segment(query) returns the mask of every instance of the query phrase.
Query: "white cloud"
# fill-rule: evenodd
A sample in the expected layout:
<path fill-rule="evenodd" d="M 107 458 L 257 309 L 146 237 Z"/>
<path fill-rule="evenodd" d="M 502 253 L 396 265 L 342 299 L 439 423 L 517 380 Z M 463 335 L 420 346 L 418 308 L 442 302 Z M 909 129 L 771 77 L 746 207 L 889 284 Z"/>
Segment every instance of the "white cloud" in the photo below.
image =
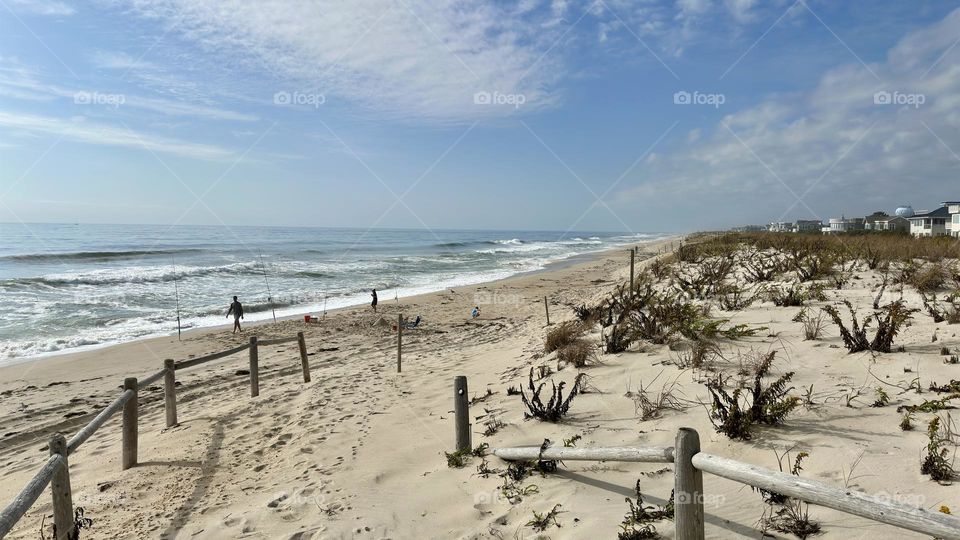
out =
<path fill-rule="evenodd" d="M 17 130 L 62 136 L 66 139 L 84 143 L 122 147 L 177 155 L 191 158 L 211 160 L 224 160 L 235 156 L 232 151 L 220 147 L 161 137 L 116 127 L 88 122 L 84 117 L 75 117 L 70 120 L 0 111 L 0 126 L 4 126 Z"/>
<path fill-rule="evenodd" d="M 488 106 L 474 104 L 474 93 L 483 91 L 525 95 L 522 111 L 531 111 L 554 105 L 553 83 L 564 75 L 555 46 L 568 24 L 546 29 L 542 24 L 555 17 L 580 17 L 564 0 L 557 0 L 542 9 L 529 2 L 517 7 L 494 3 L 435 0 L 390 2 L 363 0 L 317 4 L 277 0 L 208 2 L 204 0 L 129 0 L 124 3 L 143 16 L 157 20 L 216 58 L 216 68 L 245 69 L 267 83 L 264 94 L 269 96 L 278 91 L 322 92 L 331 101 L 361 104 L 382 114 L 439 120 L 456 120 L 516 114 L 513 106 Z"/>
<path fill-rule="evenodd" d="M 0 94 L 13 98 L 32 101 L 48 101 L 59 98 L 73 102 L 79 94 L 91 95 L 98 94 L 122 96 L 122 106 L 172 116 L 192 117 L 210 120 L 241 121 L 254 121 L 259 118 L 254 115 L 228 110 L 213 106 L 183 101 L 148 97 L 117 91 L 110 88 L 100 88 L 84 87 L 66 88 L 55 84 L 43 82 L 32 73 L 24 69 L 0 68 Z"/>
<path fill-rule="evenodd" d="M 841 199 L 866 208 L 847 207 L 847 213 L 882 207 L 890 209 L 909 197 L 918 205 L 934 206 L 939 198 L 960 196 L 960 47 L 951 48 L 960 38 L 960 8 L 935 25 L 907 34 L 891 49 L 885 62 L 869 66 L 881 82 L 854 58 L 822 75 L 817 87 L 808 93 L 769 95 L 754 106 L 731 113 L 696 137 L 674 141 L 675 148 L 658 148 L 661 154 L 656 162 L 648 162 L 640 175 L 642 182 L 620 193 L 622 202 L 655 197 L 668 207 L 672 201 L 719 201 L 723 196 L 773 220 L 793 206 L 791 218 L 812 213 L 790 193 L 801 195 L 810 190 L 806 202 L 819 218 L 845 209 L 836 207 Z M 886 92 L 901 104 L 877 104 L 875 93 Z"/>

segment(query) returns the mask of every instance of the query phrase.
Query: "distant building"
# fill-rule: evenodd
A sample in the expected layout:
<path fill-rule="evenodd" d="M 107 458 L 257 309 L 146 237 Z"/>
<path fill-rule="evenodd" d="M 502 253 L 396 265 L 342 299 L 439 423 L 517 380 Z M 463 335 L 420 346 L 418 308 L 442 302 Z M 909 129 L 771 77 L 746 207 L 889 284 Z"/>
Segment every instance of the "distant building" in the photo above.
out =
<path fill-rule="evenodd" d="M 771 232 L 793 232 L 793 222 L 774 222 L 769 224 L 767 230 Z"/>
<path fill-rule="evenodd" d="M 877 211 L 869 215 L 864 218 L 864 230 L 876 230 L 876 223 L 879 221 L 884 220 L 890 217 L 886 212 L 881 211 Z"/>
<path fill-rule="evenodd" d="M 960 202 L 953 201 L 943 203 L 947 208 L 949 213 L 951 214 L 951 219 L 947 223 L 948 234 L 955 237 L 960 237 Z"/>
<path fill-rule="evenodd" d="M 829 221 L 830 234 L 839 234 L 862 230 L 864 230 L 864 218 L 846 218 L 842 216 L 841 218 L 831 218 Z"/>
<path fill-rule="evenodd" d="M 820 232 L 823 226 L 822 222 L 818 220 L 797 220 L 793 227 L 793 232 L 803 233 L 808 232 Z"/>
<path fill-rule="evenodd" d="M 899 216 L 888 216 L 887 218 L 878 220 L 873 223 L 873 231 L 892 232 L 908 232 L 910 229 L 910 222 L 907 218 Z"/>
<path fill-rule="evenodd" d="M 920 237 L 927 237 L 944 236 L 950 234 L 947 223 L 952 219 L 949 209 L 952 204 L 960 204 L 960 203 L 942 203 L 941 207 L 931 211 L 917 213 L 910 218 L 910 232 L 913 236 Z"/>

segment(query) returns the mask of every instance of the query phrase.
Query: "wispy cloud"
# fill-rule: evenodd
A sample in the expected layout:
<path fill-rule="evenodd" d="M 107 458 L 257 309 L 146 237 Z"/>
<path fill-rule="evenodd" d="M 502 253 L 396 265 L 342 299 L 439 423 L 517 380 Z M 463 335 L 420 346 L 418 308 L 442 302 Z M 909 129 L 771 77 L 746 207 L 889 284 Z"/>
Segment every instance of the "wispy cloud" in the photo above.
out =
<path fill-rule="evenodd" d="M 79 87 L 68 88 L 52 83 L 43 82 L 33 73 L 24 69 L 7 68 L 0 70 L 0 94 L 13 98 L 34 101 L 46 101 L 59 98 L 73 102 L 84 95 L 103 94 L 123 96 L 123 106 L 171 116 L 181 116 L 212 120 L 239 121 L 254 121 L 258 119 L 256 115 L 238 112 L 207 105 L 131 94 L 107 88 Z"/>
<path fill-rule="evenodd" d="M 510 7 L 494 3 L 465 3 L 452 0 L 382 2 L 370 0 L 316 4 L 275 0 L 252 1 L 230 0 L 214 4 L 201 0 L 129 0 L 135 12 L 160 21 L 173 32 L 221 58 L 220 65 L 243 66 L 272 81 L 264 88 L 267 100 L 277 91 L 323 92 L 329 103 L 337 101 L 365 106 L 386 115 L 441 120 L 512 115 L 518 110 L 511 106 L 487 106 L 475 104 L 476 92 L 525 95 L 524 112 L 554 105 L 553 85 L 564 73 L 556 54 L 549 54 L 568 27 L 563 24 L 547 29 L 543 25 L 557 9 L 533 9 L 533 3 Z M 586 9 L 578 7 L 573 20 Z"/>
<path fill-rule="evenodd" d="M 13 113 L 6 111 L 0 111 L 0 125 L 16 130 L 57 135 L 73 141 L 98 145 L 104 145 L 137 149 L 148 149 L 155 152 L 172 154 L 190 158 L 210 160 L 226 160 L 234 157 L 235 152 L 218 146 L 194 143 L 176 139 L 166 138 L 122 128 L 90 122 L 84 117 L 77 117 L 70 120 L 41 116 Z"/>

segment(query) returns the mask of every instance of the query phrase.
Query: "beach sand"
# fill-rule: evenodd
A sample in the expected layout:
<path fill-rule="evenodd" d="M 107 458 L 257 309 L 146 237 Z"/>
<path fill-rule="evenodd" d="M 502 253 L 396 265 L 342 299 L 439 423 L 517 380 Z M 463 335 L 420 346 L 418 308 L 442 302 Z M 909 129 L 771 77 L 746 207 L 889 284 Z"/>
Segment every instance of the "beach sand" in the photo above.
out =
<path fill-rule="evenodd" d="M 140 466 L 120 471 L 120 415 L 113 418 L 69 458 L 74 500 L 94 523 L 80 538 L 274 538 L 307 539 L 362 538 L 616 538 L 638 479 L 647 503 L 663 504 L 672 490 L 671 465 L 570 462 L 548 477 L 535 475 L 522 483 L 537 488 L 513 505 L 500 494 L 501 478 L 477 474 L 478 457 L 461 469 L 448 468 L 444 453 L 454 447 L 453 377 L 466 374 L 472 398 L 473 443 L 495 447 L 533 445 L 580 436 L 577 446 L 672 445 L 677 428 L 687 425 L 699 431 L 704 451 L 776 470 L 776 451 L 810 452 L 801 475 L 924 507 L 960 509 L 960 488 L 939 485 L 919 473 L 927 415 L 917 415 L 915 432 L 901 432 L 895 406 L 936 396 L 889 391 L 894 404 L 872 409 L 877 379 L 906 386 L 919 373 L 922 385 L 957 378 L 958 366 L 944 364 L 939 348 L 960 346 L 956 330 L 919 313 L 898 339 L 908 352 L 882 355 L 848 355 L 832 326 L 821 341 L 804 341 L 799 323 L 790 322 L 800 308 L 775 308 L 769 301 L 735 313 L 714 312 L 735 322 L 769 327 L 761 336 L 725 344 L 730 349 L 780 350 L 774 372 L 796 371 L 793 395 L 812 384 L 815 406 L 800 408 L 783 426 L 760 429 L 751 441 L 732 441 L 714 431 L 703 406 L 693 404 L 683 411 L 666 411 L 660 419 L 640 421 L 628 393 L 655 380 L 654 388 L 675 379 L 686 400 L 706 402 L 708 396 L 696 373 L 665 364 L 675 354 L 662 345 L 601 357 L 602 365 L 585 369 L 593 390 L 574 399 L 569 418 L 559 425 L 524 420 L 520 396 L 507 395 L 507 387 L 524 385 L 530 366 L 558 365 L 553 355 L 542 356 L 546 328 L 542 298 L 549 297 L 553 323 L 573 318 L 573 306 L 597 303 L 628 276 L 628 255 L 624 249 L 589 260 L 491 283 L 380 303 L 378 314 L 361 307 L 329 313 L 321 324 L 305 324 L 302 319 L 246 326 L 244 335 L 231 336 L 229 326 L 154 339 L 0 367 L 0 476 L 0 504 L 7 504 L 44 462 L 48 437 L 58 430 L 70 437 L 119 394 L 124 376 L 144 377 L 160 369 L 164 358 L 186 359 L 241 345 L 253 334 L 262 339 L 306 333 L 313 382 L 302 382 L 296 343 L 260 348 L 260 397 L 249 397 L 246 353 L 177 372 L 179 426 L 165 429 L 162 383 L 140 391 Z M 705 474 L 707 534 L 710 538 L 761 537 L 755 526 L 765 507 L 759 495 L 742 485 Z M 921 538 L 909 532 L 813 506 L 810 513 L 824 528 L 819 538 Z M 9 538 L 38 538 L 43 517 L 51 515 L 50 496 L 45 493 Z M 403 373 L 396 373 L 396 339 L 391 327 L 399 313 L 424 317 L 419 328 L 404 333 Z M 869 304 L 876 277 L 866 271 L 845 290 L 827 292 Z M 546 512 L 559 503 L 558 524 L 539 534 L 526 525 L 535 512 Z M 484 424 L 494 417 L 506 424 L 493 435 L 484 437 Z M 571 384 L 578 370 L 566 366 L 553 377 Z M 653 256 L 662 244 L 641 245 L 642 260 Z M 656 525 L 663 537 L 673 537 L 671 522 Z M 470 309 L 482 299 L 482 316 L 470 320 Z M 864 395 L 847 406 L 845 397 L 862 388 Z M 506 464 L 490 455 L 489 467 L 503 468 Z M 940 340 L 930 342 L 935 326 Z M 904 295 L 914 305 L 919 296 Z"/>

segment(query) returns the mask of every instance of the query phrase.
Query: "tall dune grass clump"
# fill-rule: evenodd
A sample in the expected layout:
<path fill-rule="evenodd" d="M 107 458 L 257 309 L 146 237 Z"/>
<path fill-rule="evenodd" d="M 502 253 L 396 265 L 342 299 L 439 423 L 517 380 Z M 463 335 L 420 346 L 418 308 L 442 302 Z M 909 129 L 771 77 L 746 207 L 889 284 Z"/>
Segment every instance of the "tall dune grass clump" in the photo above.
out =
<path fill-rule="evenodd" d="M 736 388 L 731 392 L 727 392 L 723 375 L 719 374 L 705 385 L 711 396 L 712 404 L 709 413 L 710 420 L 718 433 L 722 433 L 732 439 L 748 440 L 752 438 L 752 429 L 755 424 L 776 425 L 781 424 L 786 418 L 801 402 L 800 398 L 787 395 L 793 387 L 787 387 L 795 372 L 786 373 L 765 387 L 762 380 L 769 371 L 775 358 L 775 351 L 771 351 L 763 356 L 754 368 L 753 386 L 745 392 L 743 388 Z"/>
<path fill-rule="evenodd" d="M 908 308 L 902 300 L 897 301 L 889 304 L 862 319 L 858 319 L 857 312 L 848 299 L 843 301 L 850 314 L 850 328 L 846 326 L 839 312 L 835 306 L 826 306 L 822 308 L 839 328 L 844 344 L 850 353 L 869 351 L 888 353 L 892 352 L 893 340 L 900 330 L 917 310 Z M 875 321 L 877 325 L 872 341 L 868 336 L 869 325 Z"/>

